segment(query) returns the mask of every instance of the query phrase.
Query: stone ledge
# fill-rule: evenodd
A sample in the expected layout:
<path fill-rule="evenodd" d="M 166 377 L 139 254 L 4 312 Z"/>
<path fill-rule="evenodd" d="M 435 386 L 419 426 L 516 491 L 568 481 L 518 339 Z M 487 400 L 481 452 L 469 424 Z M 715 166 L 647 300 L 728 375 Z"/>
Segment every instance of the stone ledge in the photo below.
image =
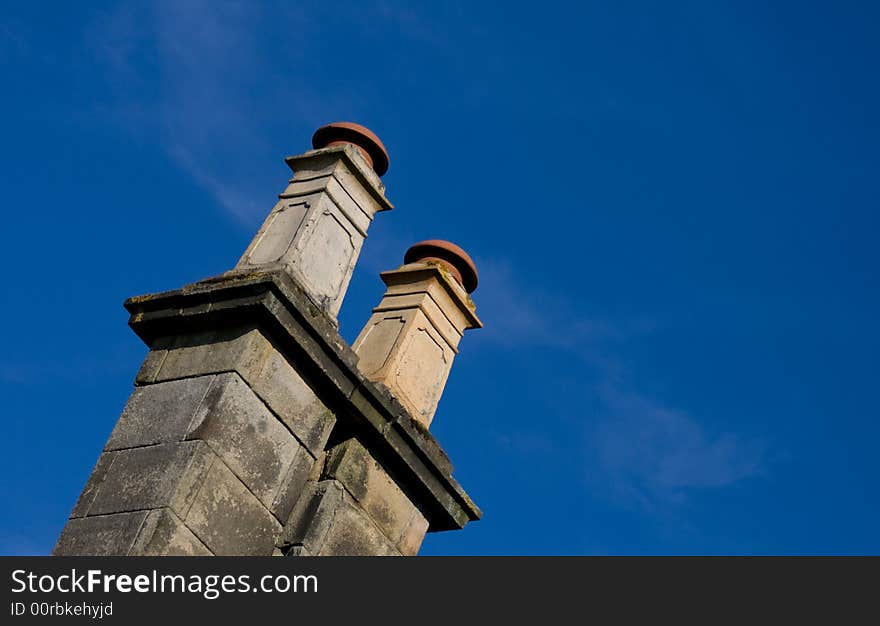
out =
<path fill-rule="evenodd" d="M 150 347 L 160 338 L 187 332 L 226 328 L 233 324 L 257 324 L 261 331 L 274 339 L 287 358 L 309 373 L 318 393 L 327 399 L 331 409 L 370 449 L 424 512 L 429 522 L 429 531 L 456 529 L 481 518 L 481 512 L 453 477 L 448 457 L 432 435 L 417 423 L 386 389 L 366 379 L 358 368 L 356 355 L 339 334 L 333 321 L 316 306 L 297 283 L 282 271 L 234 271 L 188 285 L 178 290 L 130 298 L 124 305 L 131 314 L 129 325 Z"/>

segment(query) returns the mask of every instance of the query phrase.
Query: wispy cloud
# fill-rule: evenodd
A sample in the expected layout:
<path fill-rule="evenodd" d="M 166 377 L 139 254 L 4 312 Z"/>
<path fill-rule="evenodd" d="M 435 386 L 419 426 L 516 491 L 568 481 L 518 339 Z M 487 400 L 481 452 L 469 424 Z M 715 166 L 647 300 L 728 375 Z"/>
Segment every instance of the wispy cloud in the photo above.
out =
<path fill-rule="evenodd" d="M 713 431 L 710 426 L 683 411 L 668 406 L 633 392 L 622 393 L 611 385 L 601 393 L 603 412 L 587 432 L 587 445 L 594 449 L 605 487 L 615 496 L 651 509 L 659 504 L 683 502 L 691 491 L 702 489 L 726 487 L 742 480 L 764 474 L 767 470 L 767 443 L 759 437 L 748 437 L 729 431 Z"/>
<path fill-rule="evenodd" d="M 160 1 L 145 7 L 122 6 L 99 19 L 89 33 L 89 43 L 111 78 L 119 85 L 116 112 L 127 124 L 155 131 L 170 158 L 234 218 L 251 225 L 271 208 L 273 191 L 281 187 L 277 172 L 283 171 L 279 151 L 297 152 L 306 145 L 287 146 L 278 133 L 298 138 L 339 109 L 358 105 L 358 95 L 345 89 L 316 91 L 305 70 L 318 64 L 308 59 L 310 38 L 315 29 L 305 15 L 288 5 L 269 6 L 250 2 L 213 2 L 193 0 L 185 2 Z M 266 27 L 281 19 L 288 32 L 297 36 L 284 42 L 269 39 L 278 30 Z M 281 44 L 290 71 L 285 73 L 276 58 Z M 132 124 L 132 115 L 139 115 L 138 124 Z M 149 77 L 149 90 L 143 77 Z"/>
<path fill-rule="evenodd" d="M 369 59 L 357 55 L 375 39 L 406 39 L 427 50 L 446 55 L 457 52 L 450 33 L 444 33 L 437 25 L 451 21 L 432 19 L 432 12 L 456 15 L 464 13 L 465 3 L 415 9 L 405 3 L 382 0 L 336 5 L 302 5 L 286 2 L 253 3 L 245 1 L 162 0 L 146 5 L 123 4 L 100 16 L 86 35 L 86 43 L 109 76 L 119 87 L 112 112 L 128 126 L 154 132 L 178 167 L 215 198 L 221 209 L 250 227 L 270 210 L 273 191 L 279 188 L 280 152 L 296 153 L 308 146 L 299 141 L 290 145 L 285 138 L 307 137 L 315 127 L 332 119 L 370 120 L 387 108 L 387 94 L 380 92 L 372 79 Z M 352 61 L 340 67 L 337 60 L 322 53 L 336 37 Z M 475 31 L 475 26 L 460 18 L 454 37 Z"/>
<path fill-rule="evenodd" d="M 584 441 L 584 468 L 590 488 L 623 503 L 652 509 L 664 504 L 682 503 L 697 490 L 725 487 L 768 472 L 768 442 L 762 438 L 712 427 L 712 416 L 696 416 L 635 389 L 630 372 L 637 364 L 625 363 L 614 348 L 653 332 L 659 324 L 648 315 L 622 321 L 588 313 L 577 299 L 533 284 L 525 288 L 511 264 L 480 260 L 481 284 L 475 296 L 479 313 L 486 323 L 487 343 L 506 350 L 516 347 L 544 352 L 542 363 L 554 363 L 553 353 L 563 352 L 580 360 L 580 371 L 550 372 L 551 378 L 583 377 L 580 386 L 597 400 L 592 414 L 583 415 Z M 517 432 L 498 435 L 505 444 L 522 443 Z M 571 412 L 571 398 L 567 396 L 555 410 Z M 548 445 L 542 438 L 542 449 Z"/>
<path fill-rule="evenodd" d="M 509 347 L 516 346 L 555 348 L 579 350 L 597 343 L 620 338 L 649 330 L 653 324 L 648 319 L 614 320 L 597 315 L 586 315 L 571 298 L 535 285 L 525 286 L 511 262 L 482 258 L 477 263 L 480 273 L 480 284 L 475 296 L 478 306 L 478 314 L 491 321 L 482 332 L 489 341 Z"/>
<path fill-rule="evenodd" d="M 260 102 L 261 97 L 272 98 L 279 96 L 251 77 L 269 63 L 259 45 L 261 15 L 259 4 L 241 2 L 195 2 L 161 2 L 155 6 L 153 42 L 159 61 L 162 96 L 157 111 L 162 120 L 164 141 L 169 154 L 201 186 L 213 195 L 221 206 L 236 218 L 246 222 L 267 210 L 267 188 L 257 189 L 255 183 L 264 181 L 259 168 L 248 167 L 248 163 L 259 162 L 269 143 L 267 123 L 260 115 L 267 105 Z M 306 92 L 288 99 L 295 112 L 297 102 L 308 101 L 314 95 Z"/>

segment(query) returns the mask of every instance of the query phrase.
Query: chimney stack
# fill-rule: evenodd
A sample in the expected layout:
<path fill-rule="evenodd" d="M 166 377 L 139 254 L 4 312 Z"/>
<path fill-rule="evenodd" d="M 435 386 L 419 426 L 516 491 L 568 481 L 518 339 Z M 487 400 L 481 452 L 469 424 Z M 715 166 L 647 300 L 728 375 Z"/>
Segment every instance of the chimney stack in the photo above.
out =
<path fill-rule="evenodd" d="M 311 139 L 314 150 L 285 159 L 294 175 L 237 265 L 236 269 L 282 269 L 296 278 L 316 303 L 334 319 L 341 305 L 369 227 L 375 214 L 393 207 L 384 195 L 385 189 L 379 177 L 388 171 L 389 157 L 380 139 L 369 129 L 350 122 L 337 122 L 319 128 Z"/>
<path fill-rule="evenodd" d="M 430 423 L 463 330 L 480 326 L 467 292 L 476 287 L 477 271 L 463 250 L 442 241 L 413 245 L 400 268 L 382 275 L 389 288 L 354 350 L 339 335 L 335 318 L 374 214 L 391 208 L 379 177 L 387 171 L 388 156 L 380 140 L 366 128 L 347 122 L 320 127 L 313 137 L 314 150 L 286 159 L 295 175 L 234 270 L 170 291 L 128 299 L 129 324 L 150 349 L 135 379 L 135 386 L 52 552 L 57 555 L 415 555 L 426 532 L 462 528 L 482 514 L 453 477 L 449 458 L 425 427 Z"/>
<path fill-rule="evenodd" d="M 456 245 L 443 240 L 428 240 L 412 245 L 404 256 L 404 265 L 395 270 L 383 272 L 381 276 L 387 287 L 385 294 L 353 345 L 360 359 L 360 368 L 369 379 L 385 384 L 413 416 L 426 427 L 430 425 L 465 329 L 482 328 L 469 294 L 477 288 L 478 276 L 475 265 L 467 253 Z"/>

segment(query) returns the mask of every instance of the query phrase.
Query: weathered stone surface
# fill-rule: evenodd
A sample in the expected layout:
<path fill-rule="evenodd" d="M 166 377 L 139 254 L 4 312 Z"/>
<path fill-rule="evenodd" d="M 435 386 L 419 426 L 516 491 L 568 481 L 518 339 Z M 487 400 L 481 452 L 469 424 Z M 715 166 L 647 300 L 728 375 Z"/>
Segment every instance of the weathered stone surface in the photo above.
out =
<path fill-rule="evenodd" d="M 72 519 L 68 520 L 52 553 L 57 556 L 123 556 L 128 554 L 148 513 L 146 510 Z"/>
<path fill-rule="evenodd" d="M 261 362 L 264 357 L 263 348 L 257 341 L 258 332 L 253 325 L 242 325 L 236 327 L 181 335 L 171 341 L 165 341 L 161 349 L 154 348 L 153 352 L 161 353 L 154 360 L 161 362 L 136 379 L 136 384 L 145 384 L 214 373 L 233 371 L 248 372 L 258 370 Z"/>
<path fill-rule="evenodd" d="M 405 556 L 416 556 L 428 530 L 429 524 L 427 520 L 418 510 L 414 510 L 409 524 L 404 530 L 397 544 L 398 550 Z"/>
<path fill-rule="evenodd" d="M 407 550 L 417 549 L 421 542 L 419 531 L 423 536 L 427 529 L 427 522 L 410 499 L 375 460 L 361 443 L 354 439 L 350 439 L 330 450 L 323 477 L 337 480 L 353 497 L 362 509 L 402 553 L 405 545 Z"/>
<path fill-rule="evenodd" d="M 153 556 L 212 556 L 211 552 L 184 524 L 170 508 L 150 510 L 130 551 L 132 555 Z"/>
<path fill-rule="evenodd" d="M 303 450 L 290 465 L 285 478 L 280 487 L 270 508 L 274 516 L 283 524 L 288 519 L 294 506 L 302 495 L 304 487 L 311 474 L 315 469 L 317 464 L 310 454 Z"/>
<path fill-rule="evenodd" d="M 93 501 L 99 490 L 108 470 L 111 466 L 116 454 L 105 454 L 100 455 L 96 464 L 70 515 L 71 518 L 85 517 L 88 513 Z"/>
<path fill-rule="evenodd" d="M 215 376 L 200 376 L 150 385 L 137 388 L 131 396 L 108 440 L 104 450 L 114 450 L 182 440 L 191 429 L 192 422 L 203 419 L 206 408 L 203 403 L 209 388 L 215 380 Z"/>
<path fill-rule="evenodd" d="M 313 548 L 323 545 L 324 539 L 332 524 L 333 514 L 344 494 L 342 487 L 333 481 L 310 481 L 305 485 L 302 495 L 297 502 L 285 526 L 278 544 L 287 550 L 296 546 L 306 546 L 311 553 Z"/>
<path fill-rule="evenodd" d="M 149 375 L 136 381 L 141 385 L 196 376 L 235 371 L 309 450 L 313 456 L 320 452 L 335 422 L 335 417 L 291 364 L 258 329 L 250 327 L 182 336 L 162 350 L 161 364 L 149 367 Z"/>
<path fill-rule="evenodd" d="M 362 370 L 369 379 L 384 384 L 415 418 L 427 426 L 431 423 L 453 362 L 459 341 L 465 329 L 481 326 L 473 310 L 473 304 L 461 285 L 439 267 L 425 263 L 409 263 L 392 272 L 381 274 L 388 286 L 385 295 L 353 345 L 354 351 L 359 355 Z"/>
<path fill-rule="evenodd" d="M 297 496 L 295 485 L 303 485 L 314 460 L 308 452 L 253 392 L 236 373 L 219 374 L 205 399 L 206 410 L 202 414 L 202 421 L 191 429 L 187 438 L 204 440 L 266 508 L 274 512 L 284 511 L 278 516 L 284 520 L 292 505 L 292 499 Z"/>
<path fill-rule="evenodd" d="M 402 556 L 400 552 L 336 480 L 325 480 L 313 486 L 309 498 L 304 492 L 304 499 L 295 509 L 285 533 L 285 542 L 290 556 L 305 553 L 317 556 Z"/>
<path fill-rule="evenodd" d="M 185 518 L 185 523 L 202 542 L 216 555 L 231 556 L 270 556 L 282 527 L 260 502 L 218 458 L 211 466 Z"/>
<path fill-rule="evenodd" d="M 151 446 L 107 452 L 103 455 L 112 456 L 110 469 L 103 474 L 103 481 L 91 488 L 96 492 L 91 504 L 83 514 L 90 516 L 171 506 L 180 517 L 185 517 L 196 493 L 201 486 L 203 477 L 212 460 L 212 453 L 202 441 L 159 444 Z"/>
<path fill-rule="evenodd" d="M 415 311 L 398 311 L 381 317 L 373 316 L 368 322 L 355 343 L 355 347 L 359 354 L 359 366 L 362 372 L 368 376 L 381 376 L 383 370 L 388 364 L 391 353 L 397 347 L 405 327 L 415 315 Z"/>
<path fill-rule="evenodd" d="M 364 512 L 348 501 L 344 500 L 335 514 L 333 525 L 324 542 L 316 556 L 403 556 L 375 525 Z"/>
<path fill-rule="evenodd" d="M 365 164 L 350 146 L 305 154 L 288 160 L 295 176 L 263 224 L 236 267 L 243 268 L 267 266 L 280 266 L 299 281 L 316 304 L 335 317 L 346 291 L 369 226 L 375 213 L 390 206 L 384 198 L 384 187 L 360 169 Z"/>
<path fill-rule="evenodd" d="M 125 305 L 132 314 L 129 324 L 149 346 L 169 336 L 191 334 L 195 328 L 220 330 L 255 321 L 260 330 L 302 375 L 340 422 L 343 429 L 370 443 L 371 454 L 385 466 L 394 467 L 395 478 L 418 503 L 434 531 L 461 528 L 470 520 L 479 519 L 481 513 L 451 474 L 451 466 L 433 436 L 425 429 L 416 429 L 398 402 L 379 385 L 366 379 L 356 366 L 357 357 L 345 343 L 329 320 L 301 293 L 302 289 L 283 272 L 267 270 L 253 273 L 237 272 L 195 283 L 177 291 L 130 299 Z M 437 273 L 436 268 L 425 267 L 423 273 Z"/>
<path fill-rule="evenodd" d="M 249 382 L 256 392 L 310 451 L 316 456 L 322 450 L 336 421 L 334 414 L 325 406 L 312 389 L 282 354 L 270 346 L 260 372 Z"/>

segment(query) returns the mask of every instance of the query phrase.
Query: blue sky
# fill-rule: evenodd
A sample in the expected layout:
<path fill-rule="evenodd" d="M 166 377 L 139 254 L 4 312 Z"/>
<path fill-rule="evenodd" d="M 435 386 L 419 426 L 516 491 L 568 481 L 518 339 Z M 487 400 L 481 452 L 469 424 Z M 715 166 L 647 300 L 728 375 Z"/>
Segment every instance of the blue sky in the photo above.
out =
<path fill-rule="evenodd" d="M 127 327 L 122 302 L 127 296 L 176 288 L 233 266 L 289 177 L 282 157 L 307 150 L 313 129 L 331 120 L 354 120 L 374 129 L 391 153 L 386 193 L 397 208 L 376 218 L 340 316 L 342 335 L 352 341 L 383 292 L 377 272 L 397 266 L 410 243 L 427 238 L 448 238 L 472 253 L 482 274 L 474 299 L 486 328 L 466 334 L 432 429 L 454 460 L 457 477 L 486 512 L 463 532 L 430 534 L 422 554 L 764 554 L 880 553 L 880 397 L 878 389 L 880 226 L 879 9 L 867 2 L 578 2 L 574 3 L 248 2 L 63 3 L 3 2 L 0 11 L 2 249 L 7 269 L 0 292 L 0 407 L 0 554 L 49 552 L 128 395 L 146 348 Z"/>

